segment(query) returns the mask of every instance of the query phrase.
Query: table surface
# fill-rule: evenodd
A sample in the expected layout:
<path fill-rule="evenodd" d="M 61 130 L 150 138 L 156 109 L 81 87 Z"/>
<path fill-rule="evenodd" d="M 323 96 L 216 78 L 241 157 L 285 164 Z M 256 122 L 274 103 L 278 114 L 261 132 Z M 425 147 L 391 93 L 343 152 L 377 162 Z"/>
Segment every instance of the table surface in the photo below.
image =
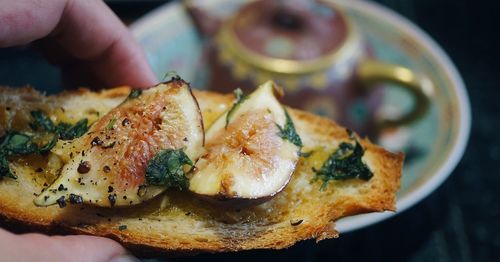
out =
<path fill-rule="evenodd" d="M 395 217 L 364 229 L 341 235 L 340 239 L 323 241 L 317 244 L 313 241 L 302 242 L 286 250 L 278 251 L 255 251 L 232 254 L 210 255 L 174 259 L 174 261 L 257 261 L 261 259 L 276 261 L 472 261 L 500 261 L 500 171 L 497 166 L 500 159 L 500 136 L 496 135 L 500 128 L 500 104 L 497 98 L 500 82 L 500 32 L 497 21 L 499 1 L 447 0 L 376 0 L 380 3 L 407 17 L 429 33 L 444 49 L 456 64 L 464 79 L 470 96 L 473 117 L 471 135 L 464 157 L 448 180 L 437 190 L 419 204 Z M 60 89 L 59 72 L 27 47 L 0 49 L 0 85 L 20 86 L 29 83 L 39 88 L 53 92 Z M 108 1 L 111 8 L 126 21 L 132 21 L 165 1 Z"/>

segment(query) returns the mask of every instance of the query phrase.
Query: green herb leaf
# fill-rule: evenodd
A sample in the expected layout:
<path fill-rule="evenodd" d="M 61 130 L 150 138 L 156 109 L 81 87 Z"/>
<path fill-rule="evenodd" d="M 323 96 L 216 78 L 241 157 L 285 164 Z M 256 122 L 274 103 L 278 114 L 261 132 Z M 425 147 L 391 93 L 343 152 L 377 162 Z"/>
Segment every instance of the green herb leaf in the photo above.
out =
<path fill-rule="evenodd" d="M 319 170 L 313 169 L 316 174 L 316 179 L 320 179 L 324 182 L 319 190 L 324 190 L 330 180 L 336 180 L 359 179 L 367 181 L 373 177 L 373 174 L 366 164 L 361 160 L 364 154 L 364 150 L 356 139 L 355 145 L 345 142 L 340 144 L 338 149 L 327 159 Z"/>
<path fill-rule="evenodd" d="M 56 135 L 55 133 L 50 141 L 50 142 L 43 146 L 38 150 L 38 152 L 43 154 L 48 152 L 56 145 L 59 138 L 59 136 L 56 132 Z"/>
<path fill-rule="evenodd" d="M 143 92 L 142 89 L 132 89 L 128 96 L 127 97 L 120 105 L 121 105 L 125 103 L 130 100 L 138 98 L 142 93 Z"/>
<path fill-rule="evenodd" d="M 59 134 L 64 132 L 72 127 L 72 125 L 68 123 L 63 122 L 59 123 L 56 127 L 55 132 Z"/>
<path fill-rule="evenodd" d="M 129 100 L 134 99 L 138 97 L 142 94 L 142 90 L 140 89 L 132 89 L 126 100 L 126 101 Z"/>
<path fill-rule="evenodd" d="M 82 119 L 76 123 L 72 127 L 70 124 L 64 123 L 60 123 L 56 128 L 57 132 L 59 135 L 60 139 L 65 140 L 72 140 L 82 136 L 83 135 L 87 132 L 89 127 L 88 124 L 88 120 L 86 119 Z"/>
<path fill-rule="evenodd" d="M 24 155 L 34 153 L 38 151 L 37 145 L 32 142 L 32 138 L 28 135 L 16 132 L 10 132 L 1 137 L 0 150 L 0 180 L 4 177 L 9 177 L 15 179 L 17 178 L 11 171 L 6 157 L 14 155 Z"/>
<path fill-rule="evenodd" d="M 17 132 L 10 132 L 5 134 L 0 145 L 0 151 L 3 155 L 7 156 L 16 155 L 24 155 L 34 153 L 38 151 L 38 148 L 36 144 L 32 142 L 32 138 L 28 135 Z"/>
<path fill-rule="evenodd" d="M 54 132 L 56 128 L 56 127 L 49 117 L 43 112 L 40 110 L 36 110 L 38 111 L 32 111 L 31 114 L 35 121 L 34 125 L 36 126 L 40 126 L 43 129 L 48 132 Z"/>
<path fill-rule="evenodd" d="M 178 75 L 176 71 L 169 71 L 164 74 L 163 81 L 167 80 L 176 79 L 181 79 L 179 75 Z"/>
<path fill-rule="evenodd" d="M 346 129 L 346 131 L 350 139 L 355 139 L 355 136 L 353 131 L 349 129 Z"/>
<path fill-rule="evenodd" d="M 112 117 L 112 118 L 105 127 L 105 130 L 109 130 L 113 128 L 117 120 L 117 118 L 116 117 Z"/>
<path fill-rule="evenodd" d="M 309 157 L 315 152 L 311 150 L 311 151 L 308 152 L 304 152 L 300 151 L 299 154 L 300 157 L 308 158 Z"/>
<path fill-rule="evenodd" d="M 167 149 L 161 151 L 150 160 L 147 165 L 145 178 L 148 184 L 153 185 L 166 186 L 167 188 L 176 187 L 180 190 L 188 189 L 189 185 L 189 181 L 185 175 L 184 168 L 185 165 L 193 166 L 192 162 L 182 149 L 175 150 L 171 149 Z"/>
<path fill-rule="evenodd" d="M 236 99 L 231 108 L 228 112 L 226 118 L 226 122 L 225 127 L 227 130 L 228 123 L 229 125 L 230 118 L 232 115 L 236 110 L 243 102 L 243 101 L 247 99 L 248 97 L 246 94 L 245 96 L 243 92 L 240 88 L 236 88 L 238 89 L 235 89 L 233 93 L 234 93 Z"/>
<path fill-rule="evenodd" d="M 32 125 L 32 127 L 40 127 L 47 132 L 52 133 L 57 133 L 61 139 L 65 140 L 69 140 L 77 138 L 81 136 L 87 132 L 88 128 L 87 123 L 88 125 L 88 119 L 83 119 L 79 121 L 74 125 L 63 122 L 60 123 L 56 126 L 46 114 L 40 110 L 36 111 L 32 111 L 31 114 L 35 121 Z"/>
<path fill-rule="evenodd" d="M 58 135 L 54 134 L 51 140 L 46 144 L 39 147 L 34 141 L 36 140 L 31 136 L 25 134 L 17 132 L 9 132 L 2 138 L 2 142 L 0 145 L 0 154 L 7 156 L 18 155 L 26 155 L 34 153 L 45 153 L 51 150 L 56 144 L 58 140 Z"/>
<path fill-rule="evenodd" d="M 32 154 L 36 153 L 41 154 L 47 153 L 56 145 L 59 138 L 65 140 L 71 140 L 79 137 L 86 133 L 88 129 L 88 119 L 83 119 L 79 121 L 74 125 L 62 122 L 56 126 L 44 112 L 39 110 L 30 112 L 35 122 L 30 125 L 35 130 L 40 127 L 44 130 L 41 132 L 37 132 L 34 136 L 14 131 L 7 132 L 4 136 L 0 138 L 0 179 L 4 177 L 10 177 L 15 179 L 16 177 L 10 170 L 7 156 L 18 156 Z M 42 144 L 47 141 L 48 134 L 52 136 L 49 142 Z"/>
<path fill-rule="evenodd" d="M 4 179 L 3 178 L 3 177 L 7 177 L 15 179 L 17 179 L 17 176 L 16 176 L 11 172 L 8 161 L 4 155 L 0 153 L 0 180 Z"/>
<path fill-rule="evenodd" d="M 282 127 L 278 125 L 277 126 L 280 130 L 279 135 L 280 135 L 282 139 L 290 141 L 293 144 L 299 147 L 302 147 L 303 145 L 302 141 L 300 137 L 296 131 L 294 124 L 287 110 L 285 108 L 284 110 L 286 118 L 286 122 L 284 127 Z"/>

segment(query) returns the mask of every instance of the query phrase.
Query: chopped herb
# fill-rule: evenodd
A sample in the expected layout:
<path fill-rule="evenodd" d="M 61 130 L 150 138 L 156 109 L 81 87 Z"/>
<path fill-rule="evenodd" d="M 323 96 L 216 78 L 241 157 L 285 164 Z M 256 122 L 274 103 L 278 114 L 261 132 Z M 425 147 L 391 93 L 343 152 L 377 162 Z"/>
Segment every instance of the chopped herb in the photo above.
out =
<path fill-rule="evenodd" d="M 229 125 L 230 118 L 234 113 L 239 106 L 249 97 L 245 95 L 244 95 L 242 90 L 239 88 L 238 88 L 233 92 L 234 94 L 236 99 L 231 108 L 228 112 L 226 118 L 226 122 L 225 127 L 227 130 L 228 123 Z"/>
<path fill-rule="evenodd" d="M 132 89 L 130 93 L 125 101 L 126 101 L 137 98 L 138 97 L 142 94 L 142 90 L 140 89 Z"/>
<path fill-rule="evenodd" d="M 17 132 L 7 132 L 4 136 L 0 138 L 0 179 L 4 177 L 17 178 L 11 171 L 9 165 L 7 158 L 9 156 L 13 156 L 26 155 L 36 153 L 44 153 L 48 151 L 55 146 L 57 139 L 53 139 L 47 144 L 39 148 L 37 144 L 33 142 L 33 137 L 26 134 L 21 133 Z"/>
<path fill-rule="evenodd" d="M 32 111 L 31 114 L 35 122 L 30 126 L 35 127 L 40 127 L 47 132 L 52 133 L 57 133 L 60 139 L 65 140 L 71 140 L 79 137 L 86 133 L 88 129 L 88 119 L 83 119 L 79 121 L 74 125 L 69 124 L 64 122 L 62 122 L 57 125 L 55 125 L 45 113 L 39 110 L 35 111 Z"/>
<path fill-rule="evenodd" d="M 118 229 L 121 230 L 119 231 L 126 230 L 127 229 L 127 225 L 119 225 Z"/>
<path fill-rule="evenodd" d="M 81 136 L 88 131 L 88 122 L 86 118 L 79 121 L 74 125 L 62 122 L 57 125 L 55 125 L 47 115 L 41 110 L 31 111 L 34 122 L 30 124 L 33 130 L 43 129 L 43 133 L 38 133 L 34 135 L 30 135 L 14 131 L 10 131 L 0 138 L 0 179 L 6 177 L 17 178 L 11 171 L 6 157 L 11 156 L 17 156 L 37 153 L 42 154 L 49 152 L 57 143 L 58 139 L 71 140 Z M 40 145 L 39 140 L 48 136 L 46 135 L 52 135 L 52 137 L 48 143 Z"/>
<path fill-rule="evenodd" d="M 286 122 L 284 126 L 284 127 L 277 125 L 280 131 L 279 134 L 280 135 L 282 139 L 290 141 L 293 144 L 299 147 L 302 147 L 303 145 L 302 141 L 300 137 L 296 131 L 294 124 L 287 110 L 285 108 L 284 110 L 286 118 Z"/>
<path fill-rule="evenodd" d="M 88 121 L 85 117 L 85 119 L 82 119 L 76 123 L 72 126 L 69 124 L 65 123 L 61 123 L 57 126 L 56 130 L 59 135 L 60 139 L 65 140 L 72 140 L 82 136 L 83 135 L 88 131 Z"/>
<path fill-rule="evenodd" d="M 172 79 L 181 79 L 179 75 L 174 71 L 169 71 L 164 74 L 163 81 L 167 80 L 167 79 L 171 80 Z"/>
<path fill-rule="evenodd" d="M 299 156 L 306 158 L 310 157 L 314 152 L 312 149 L 311 151 L 307 152 L 299 152 Z"/>
<path fill-rule="evenodd" d="M 117 118 L 116 117 L 112 117 L 108 123 L 105 128 L 105 130 L 109 130 L 113 128 L 117 120 Z"/>
<path fill-rule="evenodd" d="M 58 139 L 58 135 L 56 134 L 54 134 L 50 142 L 43 146 L 38 150 L 39 152 L 39 153 L 43 154 L 48 152 L 53 148 L 54 148 L 57 143 Z"/>
<path fill-rule="evenodd" d="M 16 176 L 11 172 L 8 161 L 4 155 L 0 153 L 0 179 L 4 178 L 2 177 L 7 177 L 15 179 L 17 179 L 17 176 Z"/>
<path fill-rule="evenodd" d="M 157 154 L 148 162 L 146 170 L 146 180 L 148 184 L 170 187 L 176 187 L 180 190 L 187 189 L 189 185 L 189 182 L 185 174 L 183 167 L 186 165 L 194 166 L 192 162 L 182 149 L 175 150 L 173 149 L 167 149 L 161 151 Z"/>
<path fill-rule="evenodd" d="M 45 131 L 50 132 L 54 132 L 56 128 L 56 127 L 49 117 L 40 110 L 36 110 L 38 111 L 32 111 L 31 114 L 35 121 L 34 126 L 43 128 Z"/>
<path fill-rule="evenodd" d="M 340 144 L 338 149 L 327 159 L 319 170 L 313 169 L 316 174 L 316 179 L 320 179 L 324 182 L 319 190 L 324 190 L 330 180 L 336 180 L 359 179 L 367 181 L 373 177 L 373 173 L 362 160 L 364 154 L 364 150 L 356 139 L 355 145 L 345 142 Z"/>
<path fill-rule="evenodd" d="M 59 134 L 64 132 L 72 127 L 72 125 L 68 123 L 63 122 L 59 123 L 56 127 L 55 131 Z"/>
<path fill-rule="evenodd" d="M 3 138 L 0 144 L 0 150 L 5 156 L 18 155 L 25 155 L 37 152 L 38 148 L 36 144 L 32 142 L 32 137 L 28 135 L 17 132 L 8 132 Z"/>
<path fill-rule="evenodd" d="M 350 139 L 355 139 L 354 132 L 352 130 L 348 129 L 346 129 L 346 131 Z"/>

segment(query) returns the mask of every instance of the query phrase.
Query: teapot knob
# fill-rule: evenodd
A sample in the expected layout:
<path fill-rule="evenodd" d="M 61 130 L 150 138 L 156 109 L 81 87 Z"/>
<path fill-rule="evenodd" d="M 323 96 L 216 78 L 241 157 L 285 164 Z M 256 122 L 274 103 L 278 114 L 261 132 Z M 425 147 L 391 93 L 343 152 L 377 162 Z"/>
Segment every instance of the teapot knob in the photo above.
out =
<path fill-rule="evenodd" d="M 304 25 L 304 22 L 302 17 L 292 11 L 279 8 L 272 16 L 271 21 L 271 25 L 280 29 L 283 29 L 293 31 L 298 31 L 302 29 Z"/>

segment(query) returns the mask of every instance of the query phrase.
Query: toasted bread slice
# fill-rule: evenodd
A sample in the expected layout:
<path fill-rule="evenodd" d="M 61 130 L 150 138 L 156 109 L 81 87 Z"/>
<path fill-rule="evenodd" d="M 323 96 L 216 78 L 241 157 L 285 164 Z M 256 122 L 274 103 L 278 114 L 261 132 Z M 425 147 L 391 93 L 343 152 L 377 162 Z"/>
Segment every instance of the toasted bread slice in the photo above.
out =
<path fill-rule="evenodd" d="M 202 252 L 223 252 L 253 249 L 278 249 L 288 247 L 301 240 L 314 238 L 318 241 L 339 236 L 334 227 L 334 221 L 343 217 L 368 212 L 394 210 L 403 164 L 403 154 L 394 154 L 376 146 L 366 139 L 359 141 L 365 150 L 363 161 L 375 175 L 368 181 L 355 179 L 329 182 L 324 190 L 320 190 L 322 181 L 314 181 L 315 175 L 311 168 L 319 168 L 340 143 L 349 139 L 346 129 L 327 119 L 295 109 L 288 109 L 304 145 L 303 152 L 313 151 L 310 156 L 301 158 L 289 184 L 283 191 L 271 200 L 257 206 L 240 209 L 223 207 L 208 203 L 187 192 L 170 191 L 146 203 L 128 208 L 103 208 L 81 205 L 37 207 L 32 203 L 35 195 L 54 180 L 61 165 L 60 161 L 50 153 L 46 156 L 28 156 L 11 161 L 11 167 L 17 175 L 18 179 L 5 178 L 0 181 L 0 218 L 2 225 L 12 230 L 36 231 L 61 234 L 88 234 L 113 238 L 135 253 L 141 255 L 178 254 L 192 254 Z M 8 129 L 24 127 L 29 120 L 29 111 L 36 109 L 44 109 L 55 119 L 63 119 L 72 123 L 85 116 L 92 122 L 122 102 L 131 91 L 127 86 L 97 92 L 81 89 L 47 97 L 30 88 L 0 88 L 0 137 Z M 232 105 L 234 96 L 196 90 L 195 94 L 201 109 L 205 126 L 209 126 L 220 115 Z"/>

